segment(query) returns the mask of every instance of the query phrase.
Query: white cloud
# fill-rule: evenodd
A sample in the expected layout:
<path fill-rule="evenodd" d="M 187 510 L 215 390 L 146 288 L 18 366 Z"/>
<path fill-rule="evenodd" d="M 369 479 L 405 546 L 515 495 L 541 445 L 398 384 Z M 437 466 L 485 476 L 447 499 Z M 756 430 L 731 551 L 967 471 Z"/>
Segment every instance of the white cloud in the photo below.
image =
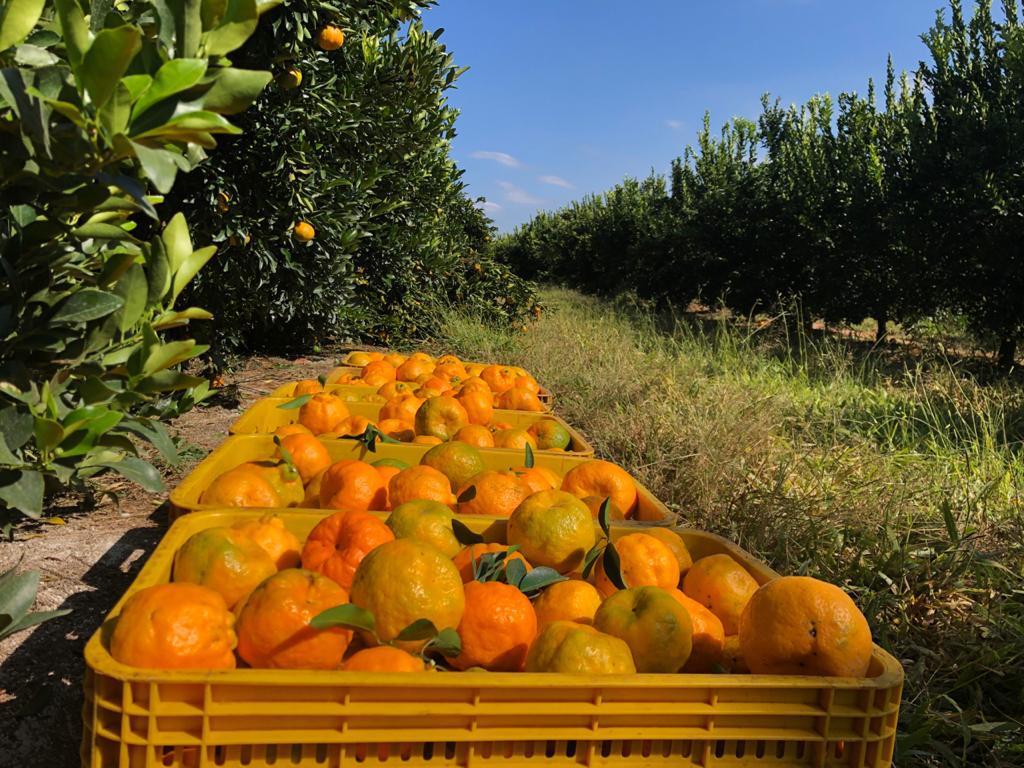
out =
<path fill-rule="evenodd" d="M 683 121 L 678 120 L 674 119 L 666 120 L 666 124 L 670 129 L 678 131 L 683 129 L 684 125 Z"/>
<path fill-rule="evenodd" d="M 506 200 L 511 203 L 522 205 L 539 205 L 545 201 L 530 194 L 530 193 L 514 184 L 505 181 L 501 181 L 496 184 L 504 191 Z"/>
<path fill-rule="evenodd" d="M 575 186 L 568 181 L 558 176 L 552 175 L 539 176 L 539 181 L 543 183 L 568 189 L 573 189 Z"/>
<path fill-rule="evenodd" d="M 474 159 L 491 160 L 508 167 L 516 168 L 521 166 L 522 164 L 518 159 L 507 153 L 494 151 L 475 151 L 470 154 Z"/>
<path fill-rule="evenodd" d="M 498 212 L 504 209 L 500 204 L 485 200 L 483 201 L 479 201 L 475 204 L 477 208 L 489 214 Z"/>

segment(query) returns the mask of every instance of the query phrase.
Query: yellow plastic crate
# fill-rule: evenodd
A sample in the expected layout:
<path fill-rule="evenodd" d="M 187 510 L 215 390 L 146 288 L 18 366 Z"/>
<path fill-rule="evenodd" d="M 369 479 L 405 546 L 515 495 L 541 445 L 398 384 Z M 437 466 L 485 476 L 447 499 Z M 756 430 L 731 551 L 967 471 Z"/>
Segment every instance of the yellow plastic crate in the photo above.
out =
<path fill-rule="evenodd" d="M 171 505 L 180 513 L 213 508 L 199 502 L 201 495 L 217 476 L 243 463 L 270 459 L 274 456 L 276 448 L 271 435 L 239 435 L 228 438 L 202 461 L 170 494 Z M 356 459 L 370 462 L 384 458 L 402 459 L 411 466 L 419 463 L 430 446 L 379 443 L 372 454 L 363 444 L 353 440 L 322 440 L 333 460 Z M 669 524 L 676 521 L 676 516 L 644 486 L 636 482 L 640 498 L 635 520 L 650 524 Z M 562 476 L 573 467 L 591 459 L 585 457 L 556 452 L 536 452 L 535 465 L 549 468 Z M 486 468 L 499 470 L 523 466 L 524 452 L 510 449 L 483 449 L 481 452 Z"/>
<path fill-rule="evenodd" d="M 324 391 L 340 396 L 347 401 L 384 402 L 384 398 L 376 393 L 378 388 L 365 386 L 325 383 Z M 268 397 L 293 397 L 295 388 L 297 382 L 292 382 L 278 386 L 269 393 Z M 549 410 L 553 399 L 553 394 L 542 386 L 538 394 L 538 398 Z"/>
<path fill-rule="evenodd" d="M 256 401 L 228 428 L 231 435 L 272 433 L 280 427 L 296 422 L 299 416 L 299 408 L 283 409 L 279 406 L 292 402 L 292 398 L 284 397 L 280 398 L 266 397 Z M 513 427 L 525 429 L 539 421 L 554 420 L 566 428 L 570 435 L 570 443 L 567 451 L 538 451 L 538 453 L 567 454 L 592 457 L 595 450 L 578 431 L 559 417 L 549 413 L 537 413 L 495 409 L 492 421 L 510 423 Z M 381 407 L 381 403 L 367 402 L 348 402 L 347 406 L 351 414 L 377 421 Z M 510 451 L 521 454 L 518 449 L 495 448 L 486 450 Z"/>
<path fill-rule="evenodd" d="M 552 767 L 589 766 L 811 767 L 884 768 L 891 765 L 904 671 L 893 657 L 876 646 L 867 678 L 676 674 L 612 676 L 471 672 L 427 674 L 257 670 L 169 671 L 135 669 L 113 661 L 102 641 L 110 619 L 87 643 L 82 761 L 83 768 L 152 768 L 259 767 L 338 768 L 351 765 Z M 176 521 L 111 614 L 115 617 L 126 599 L 137 590 L 169 580 L 174 552 L 193 532 L 254 517 L 257 513 L 234 510 L 193 514 Z M 724 552 L 741 561 L 761 584 L 777 574 L 725 539 L 697 531 L 677 530 L 695 557 Z M 303 540 L 323 513 L 289 512 L 284 515 L 287 526 Z M 493 540 L 504 538 L 504 522 L 463 516 L 462 522 Z M 629 532 L 629 528 L 615 528 L 613 537 Z"/>

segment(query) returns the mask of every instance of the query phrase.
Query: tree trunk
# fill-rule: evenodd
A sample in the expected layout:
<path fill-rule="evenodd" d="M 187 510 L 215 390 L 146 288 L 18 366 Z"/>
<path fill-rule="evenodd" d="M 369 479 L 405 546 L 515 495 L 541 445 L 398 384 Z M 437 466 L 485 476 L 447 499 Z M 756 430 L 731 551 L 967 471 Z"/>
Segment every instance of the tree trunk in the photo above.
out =
<path fill-rule="evenodd" d="M 1016 338 L 1009 337 L 1002 340 L 999 347 L 998 356 L 998 364 L 1000 368 L 1009 369 L 1014 365 L 1016 352 L 1017 342 Z"/>
<path fill-rule="evenodd" d="M 878 343 L 882 342 L 886 337 L 888 333 L 888 316 L 884 313 L 879 313 L 876 319 L 877 326 L 876 333 L 875 342 Z"/>

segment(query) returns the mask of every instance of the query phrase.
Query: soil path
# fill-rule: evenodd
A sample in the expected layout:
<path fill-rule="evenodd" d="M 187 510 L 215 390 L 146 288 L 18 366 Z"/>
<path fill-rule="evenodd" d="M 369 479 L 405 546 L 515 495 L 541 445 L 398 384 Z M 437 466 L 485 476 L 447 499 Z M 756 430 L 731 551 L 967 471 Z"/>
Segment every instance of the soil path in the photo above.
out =
<path fill-rule="evenodd" d="M 13 567 L 42 573 L 35 610 L 71 609 L 71 614 L 0 642 L 0 731 L 4 736 L 0 757 L 0 768 L 72 768 L 79 766 L 84 645 L 124 590 L 128 587 L 167 528 L 166 493 L 154 495 L 113 477 L 101 487 L 119 496 L 116 503 L 104 495 L 91 510 L 82 509 L 82 498 L 57 499 L 45 513 L 55 521 L 16 533 L 14 541 L 0 543 L 0 571 Z M 331 369 L 334 358 L 302 358 L 295 360 L 260 357 L 247 359 L 244 367 L 225 377 L 225 385 L 213 404 L 201 406 L 171 423 L 171 432 L 181 439 L 183 458 L 179 466 L 163 471 L 167 487 L 171 488 L 226 436 L 229 426 L 247 405 L 279 384 L 299 378 L 312 378 Z"/>

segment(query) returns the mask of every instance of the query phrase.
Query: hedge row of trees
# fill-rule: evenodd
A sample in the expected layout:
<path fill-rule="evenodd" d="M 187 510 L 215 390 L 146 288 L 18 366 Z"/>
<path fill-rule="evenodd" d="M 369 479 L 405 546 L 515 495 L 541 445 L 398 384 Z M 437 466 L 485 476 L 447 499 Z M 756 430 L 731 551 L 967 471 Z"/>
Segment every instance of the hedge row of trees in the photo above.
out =
<path fill-rule="evenodd" d="M 368 338 L 382 343 L 430 334 L 438 306 L 454 302 L 498 319 L 516 319 L 534 303 L 531 286 L 485 255 L 492 233 L 491 223 L 466 194 L 461 171 L 448 156 L 457 114 L 445 97 L 463 71 L 440 40 L 441 32 L 428 33 L 418 17 L 434 0 L 372 0 L 341 4 L 309 0 L 287 0 L 266 16 L 256 33 L 234 57 L 241 66 L 273 67 L 278 79 L 238 121 L 244 133 L 223 143 L 207 162 L 176 187 L 169 205 L 184 212 L 197 232 L 219 246 L 218 257 L 198 277 L 189 296 L 196 303 L 217 308 L 212 341 L 223 352 L 275 348 L 307 349 L 329 337 Z M 327 24 L 342 29 L 346 38 L 340 48 L 323 51 L 313 38 Z M 316 235 L 306 243 L 293 236 L 293 226 L 302 220 L 312 225 Z"/>
<path fill-rule="evenodd" d="M 819 96 L 800 107 L 785 108 L 765 97 L 759 121 L 735 120 L 714 136 L 706 118 L 696 146 L 672 163 L 670 176 L 626 181 L 609 192 L 542 215 L 495 244 L 495 254 L 524 277 L 566 282 L 604 294 L 630 288 L 647 297 L 678 304 L 720 300 L 744 314 L 798 298 L 807 314 L 835 322 L 876 318 L 882 335 L 891 319 L 910 320 L 946 311 L 964 316 L 981 336 L 998 343 L 1001 362 L 1010 364 L 1024 324 L 1024 40 L 1018 0 L 1004 0 L 998 12 L 982 0 L 968 21 L 958 0 L 923 37 L 931 56 L 912 76 L 897 77 L 890 62 L 881 99 L 870 83 L 866 95 Z"/>

